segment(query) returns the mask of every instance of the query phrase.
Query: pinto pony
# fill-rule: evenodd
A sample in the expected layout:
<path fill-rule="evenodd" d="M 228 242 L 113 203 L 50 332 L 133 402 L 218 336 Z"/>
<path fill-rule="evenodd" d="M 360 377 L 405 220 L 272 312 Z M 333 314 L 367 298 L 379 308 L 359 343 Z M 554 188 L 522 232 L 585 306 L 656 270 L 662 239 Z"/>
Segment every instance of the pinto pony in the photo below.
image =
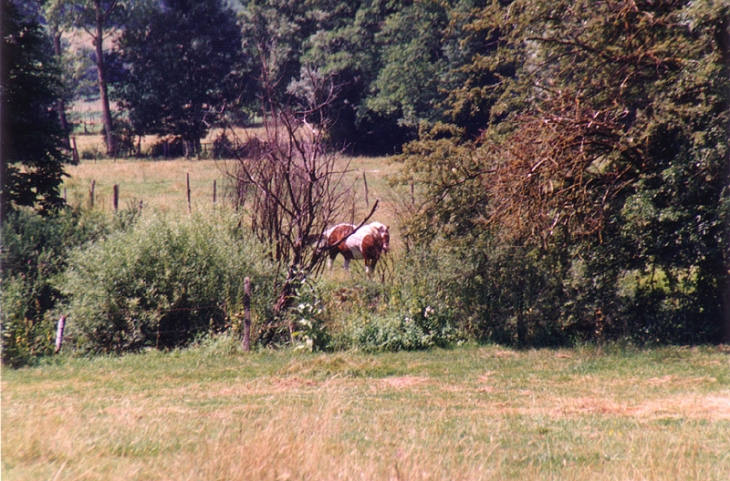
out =
<path fill-rule="evenodd" d="M 352 259 L 364 259 L 366 275 L 371 276 L 377 262 L 382 254 L 388 252 L 390 247 L 389 227 L 379 222 L 374 222 L 363 226 L 355 231 L 356 226 L 351 224 L 338 224 L 325 231 L 323 238 L 325 248 L 329 250 L 328 268 L 331 269 L 335 258 L 341 253 L 344 258 L 344 269 L 349 271 L 349 264 Z"/>

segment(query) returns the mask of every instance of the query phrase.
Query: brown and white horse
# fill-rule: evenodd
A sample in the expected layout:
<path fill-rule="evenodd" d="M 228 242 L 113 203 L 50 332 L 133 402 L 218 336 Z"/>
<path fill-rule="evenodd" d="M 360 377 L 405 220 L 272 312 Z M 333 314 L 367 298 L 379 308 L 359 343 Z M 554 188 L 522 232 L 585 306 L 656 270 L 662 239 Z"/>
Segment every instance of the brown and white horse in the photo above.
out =
<path fill-rule="evenodd" d="M 374 222 L 363 226 L 355 231 L 356 226 L 351 224 L 339 224 L 328 229 L 324 234 L 324 239 L 325 248 L 329 249 L 328 266 L 331 270 L 334 259 L 341 253 L 344 258 L 344 269 L 349 271 L 349 264 L 351 260 L 364 259 L 366 274 L 371 276 L 377 262 L 382 254 L 388 252 L 390 248 L 389 227 L 379 222 Z"/>

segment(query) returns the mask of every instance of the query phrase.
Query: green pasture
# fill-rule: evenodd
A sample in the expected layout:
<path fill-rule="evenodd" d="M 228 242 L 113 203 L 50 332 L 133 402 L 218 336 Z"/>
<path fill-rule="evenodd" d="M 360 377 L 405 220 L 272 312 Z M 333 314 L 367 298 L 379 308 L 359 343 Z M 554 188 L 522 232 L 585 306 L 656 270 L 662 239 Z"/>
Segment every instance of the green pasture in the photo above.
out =
<path fill-rule="evenodd" d="M 156 159 L 118 158 L 82 159 L 79 165 L 65 167 L 68 175 L 62 187 L 69 203 L 73 205 L 89 206 L 92 181 L 94 182 L 94 208 L 112 211 L 113 185 L 119 185 L 119 208 L 138 206 L 140 201 L 146 206 L 165 212 L 188 212 L 187 185 L 189 176 L 192 208 L 206 209 L 213 205 L 214 181 L 216 194 L 216 205 L 232 205 L 232 198 L 235 194 L 236 160 L 184 159 Z M 353 187 L 357 200 L 356 213 L 361 215 L 368 212 L 374 201 L 381 200 L 377 217 L 390 217 L 404 210 L 401 205 L 410 199 L 401 200 L 389 184 L 389 180 L 400 168 L 391 158 L 341 156 L 337 167 L 348 171 L 345 184 Z M 79 151 L 101 151 L 103 140 L 99 135 L 81 135 L 76 137 Z M 209 138 L 214 138 L 218 131 L 210 133 Z M 153 141 L 146 138 L 144 144 Z"/>
<path fill-rule="evenodd" d="M 311 354 L 288 350 L 242 353 L 235 338 L 221 337 L 186 350 L 163 352 L 153 351 L 121 357 L 63 358 L 38 367 L 2 371 L 2 480 L 170 480 L 295 479 L 440 480 L 444 479 L 669 480 L 727 480 L 730 476 L 730 354 L 726 348 L 667 348 L 643 350 L 616 347 L 518 351 L 492 346 L 472 346 L 424 352 L 368 354 L 354 352 Z"/>

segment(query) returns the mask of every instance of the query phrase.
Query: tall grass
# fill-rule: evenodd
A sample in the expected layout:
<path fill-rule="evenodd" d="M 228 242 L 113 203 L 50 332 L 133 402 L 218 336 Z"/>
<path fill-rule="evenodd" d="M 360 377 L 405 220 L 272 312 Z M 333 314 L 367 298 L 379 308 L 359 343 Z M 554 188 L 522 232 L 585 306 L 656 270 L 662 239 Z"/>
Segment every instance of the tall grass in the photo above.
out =
<path fill-rule="evenodd" d="M 730 474 L 730 368 L 727 351 L 719 348 L 600 351 L 596 349 L 516 351 L 493 347 L 469 347 L 444 351 L 366 355 L 353 352 L 323 355 L 282 352 L 240 353 L 237 339 L 223 337 L 189 350 L 132 355 L 121 358 L 69 359 L 37 368 L 2 371 L 2 476 L 4 480 L 67 479 L 221 480 L 226 479 L 563 479 L 726 480 Z"/>

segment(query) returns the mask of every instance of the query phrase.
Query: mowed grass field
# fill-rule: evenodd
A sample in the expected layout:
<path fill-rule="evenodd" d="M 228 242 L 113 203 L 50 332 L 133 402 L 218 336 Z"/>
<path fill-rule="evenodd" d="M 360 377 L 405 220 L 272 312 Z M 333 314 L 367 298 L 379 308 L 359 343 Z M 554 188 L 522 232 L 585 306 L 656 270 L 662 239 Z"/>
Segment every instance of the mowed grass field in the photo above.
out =
<path fill-rule="evenodd" d="M 516 351 L 494 346 L 471 346 L 426 352 L 370 354 L 359 353 L 309 354 L 290 351 L 241 353 L 235 340 L 223 338 L 195 348 L 165 353 L 155 351 L 115 358 L 77 359 L 63 358 L 46 366 L 2 371 L 2 480 L 381 480 L 730 480 L 730 352 L 727 347 L 623 349 L 619 347 Z"/>

